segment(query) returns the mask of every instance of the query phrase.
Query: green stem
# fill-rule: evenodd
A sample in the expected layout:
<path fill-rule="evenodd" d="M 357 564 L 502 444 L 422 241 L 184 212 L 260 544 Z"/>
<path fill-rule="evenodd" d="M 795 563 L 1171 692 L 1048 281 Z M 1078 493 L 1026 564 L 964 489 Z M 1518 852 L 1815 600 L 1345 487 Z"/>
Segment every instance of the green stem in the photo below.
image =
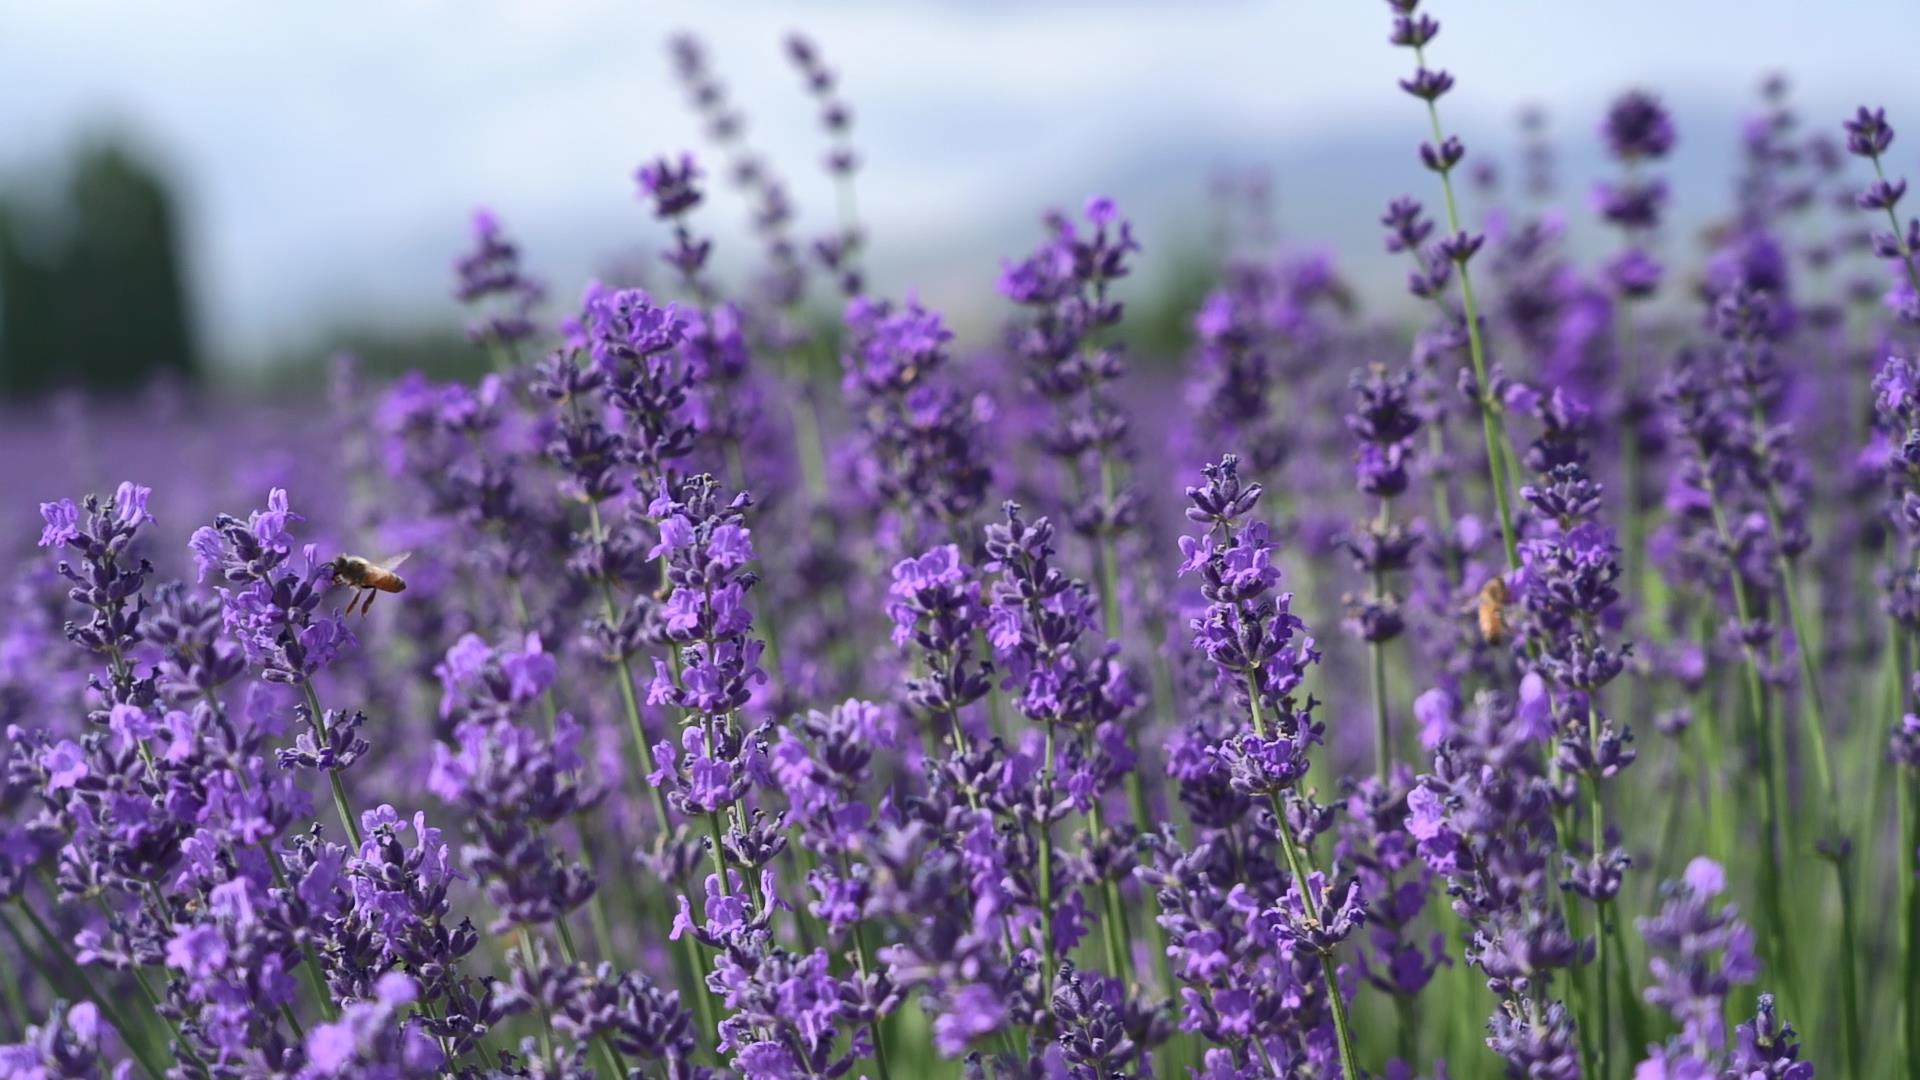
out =
<path fill-rule="evenodd" d="M 622 650 L 616 654 L 617 684 L 621 695 L 626 724 L 642 770 L 638 780 L 647 792 L 659 828 L 664 835 L 672 830 L 672 822 L 663 792 L 648 780 L 655 770 L 654 758 L 646 734 L 633 684 L 630 657 Z M 705 1035 L 716 1031 L 716 1019 L 706 983 L 706 958 L 691 935 L 683 935 L 682 940 L 689 973 L 695 983 L 688 988 Z M 612 628 L 620 625 L 619 613 L 610 582 L 603 576 L 598 583 L 604 617 Z M 605 542 L 605 531 L 597 502 L 588 501 L 591 537 L 597 547 Z"/>
<path fill-rule="evenodd" d="M 1042 804 L 1039 825 L 1039 882 L 1042 945 L 1046 966 L 1042 973 L 1043 1002 L 1051 1002 L 1056 963 L 1053 929 L 1053 849 L 1051 831 L 1051 810 L 1055 755 L 1055 725 L 1050 718 L 1045 724 L 1045 763 L 1042 778 Z"/>
<path fill-rule="evenodd" d="M 1842 982 L 1841 997 L 1846 1068 L 1844 1075 L 1863 1075 L 1864 1060 L 1855 959 L 1858 949 L 1857 913 L 1854 889 L 1847 859 L 1842 855 L 1836 854 L 1828 859 L 1835 875 L 1841 908 L 1841 960 L 1838 975 Z M 1908 984 L 1909 993 L 1903 997 L 1912 997 L 1913 984 Z"/>
<path fill-rule="evenodd" d="M 1124 926 L 1124 916 L 1117 884 L 1109 877 L 1103 877 L 1101 884 L 1106 913 L 1102 920 L 1102 938 L 1109 970 L 1127 986 L 1134 981 L 1126 945 L 1131 939 Z M 1097 847 L 1104 830 L 1100 805 L 1097 797 L 1089 807 L 1088 820 L 1091 835 L 1089 847 Z"/>
<path fill-rule="evenodd" d="M 539 1038 L 543 1056 L 550 1063 L 553 1059 L 553 1032 L 551 1015 L 543 1000 L 536 997 L 535 1002 L 541 1022 Z M 531 931 L 523 923 L 519 928 L 520 941 L 524 962 L 530 969 L 535 962 Z"/>
<path fill-rule="evenodd" d="M 1455 546 L 1455 527 L 1447 474 L 1435 473 L 1430 485 L 1434 507 L 1436 529 L 1443 542 L 1449 584 L 1457 586 L 1461 581 L 1462 573 L 1459 553 Z M 1429 455 L 1433 462 L 1447 461 L 1445 435 L 1441 422 L 1437 419 L 1426 426 Z"/>
<path fill-rule="evenodd" d="M 595 1036 L 593 1042 L 608 1065 L 612 1067 L 612 1076 L 617 1078 L 627 1077 L 628 1071 L 624 1057 L 603 1032 Z M 553 923 L 565 960 L 571 965 L 580 964 L 580 958 L 570 931 L 563 916 L 557 916 Z"/>
<path fill-rule="evenodd" d="M 881 1080 L 891 1080 L 891 1076 L 885 1039 L 877 1016 L 868 1022 L 869 1033 L 873 1046 L 875 1064 Z M 866 976 L 873 968 L 873 959 L 865 934 L 864 923 L 857 919 L 852 926 L 856 947 L 856 961 L 861 975 Z M 842 874 L 850 877 L 850 870 L 846 857 L 843 852 L 840 858 Z"/>
<path fill-rule="evenodd" d="M 1900 995 L 1905 1046 L 1904 1060 L 1908 1063 L 1909 1077 L 1920 1080 L 1920 995 L 1912 989 L 1920 986 L 1920 791 L 1916 791 L 1915 779 L 1903 771 L 1897 781 L 1903 856 L 1896 864 L 1901 882 L 1903 957 L 1903 986 L 1908 990 Z"/>
<path fill-rule="evenodd" d="M 118 1033 L 123 1043 L 139 1062 L 143 1070 L 154 1080 L 161 1080 L 166 1074 L 165 1068 L 157 1063 L 143 1035 L 138 1034 L 114 1003 L 116 999 L 100 992 L 94 985 L 86 970 L 75 961 L 60 940 L 21 897 L 15 897 L 16 905 L 41 940 L 43 945 L 78 984 L 84 993 L 98 1007 Z M 6 926 L 10 934 L 19 940 L 18 933 L 9 921 Z"/>
<path fill-rule="evenodd" d="M 1510 569 L 1518 569 L 1519 563 L 1507 483 L 1501 461 L 1502 445 L 1505 441 L 1504 422 L 1492 402 L 1484 345 L 1470 276 L 1466 263 L 1462 260 L 1454 265 L 1460 285 L 1464 319 L 1468 336 L 1470 357 L 1476 380 L 1476 401 L 1479 407 L 1492 487 L 1500 522 L 1503 546 Z M 1457 235 L 1463 230 L 1450 172 L 1442 171 L 1440 175 L 1450 233 Z M 1443 143 L 1445 139 L 1436 104 L 1430 98 L 1427 108 L 1435 145 Z M 1424 67 L 1424 49 L 1415 47 L 1416 62 Z"/>
<path fill-rule="evenodd" d="M 1376 776 L 1384 785 L 1390 772 L 1392 758 L 1387 697 L 1385 649 L 1382 641 L 1369 642 L 1369 653 L 1374 711 Z M 1381 575 L 1375 573 L 1377 584 Z M 1381 586 L 1376 584 L 1376 596 Z"/>
<path fill-rule="evenodd" d="M 1897 213 L 1891 205 L 1884 209 L 1888 218 L 1896 247 L 1909 282 L 1916 294 L 1920 296 L 1920 270 L 1915 267 L 1911 251 L 1906 242 L 1906 237 Z M 1884 181 L 1885 177 L 1879 155 L 1873 155 L 1871 159 L 1877 179 Z"/>
<path fill-rule="evenodd" d="M 1112 533 L 1103 526 L 1100 539 L 1103 633 L 1110 640 L 1119 640 L 1123 632 L 1118 583 L 1118 552 Z M 1142 776 L 1138 767 L 1125 772 L 1123 782 L 1137 827 L 1144 830 L 1151 819 Z M 1098 455 L 1104 517 L 1112 516 L 1118 485 L 1114 460 L 1103 444 Z M 1116 883 L 1108 880 L 1105 884 L 1109 914 L 1117 923 L 1116 931 L 1124 942 L 1132 941 L 1125 906 Z M 1114 973 L 1130 984 L 1132 980 L 1131 957 L 1127 948 L 1123 944 L 1117 948 L 1120 965 Z M 1158 899 L 1150 894 L 1147 901 L 1152 911 L 1151 921 L 1156 928 L 1156 939 L 1165 934 L 1158 924 Z M 1135 732 L 1129 723 L 1124 731 L 1127 748 L 1138 759 Z M 1095 824 L 1096 841 L 1101 829 Z"/>
<path fill-rule="evenodd" d="M 12 978 L 0 978 L 0 994 L 4 995 L 7 1008 L 7 1015 L 13 1034 L 24 1038 L 25 1029 L 33 1021 L 21 993 L 19 980 Z M 18 941 L 17 934 L 15 943 L 21 946 L 21 960 L 30 964 L 30 959 L 25 952 L 24 944 Z M 12 936 L 12 930 L 9 923 L 9 932 Z"/>
<path fill-rule="evenodd" d="M 1305 916 L 1315 924 L 1320 921 L 1318 900 L 1314 897 L 1311 882 L 1311 863 L 1298 849 L 1287 820 L 1280 794 L 1276 792 L 1270 794 L 1271 809 L 1275 816 L 1275 826 L 1290 875 L 1302 899 Z M 1336 966 L 1330 953 L 1321 956 L 1324 982 L 1335 1026 L 1343 1077 L 1357 1080 L 1364 1075 L 1359 1071 L 1347 1009 L 1339 984 Z M 1253 673 L 1248 672 L 1247 679 L 1252 720 L 1257 736 L 1267 738 L 1258 684 Z"/>
<path fill-rule="evenodd" d="M 1621 927 L 1622 920 L 1616 918 L 1607 922 L 1605 929 L 1617 960 L 1614 970 L 1614 989 L 1621 1002 L 1621 1014 L 1630 1051 L 1647 1046 L 1650 1041 L 1645 1014 L 1635 988 L 1626 940 Z"/>
<path fill-rule="evenodd" d="M 1768 694 L 1761 672 L 1761 659 L 1751 645 L 1743 644 L 1745 685 L 1757 727 L 1754 740 L 1763 758 L 1765 807 L 1764 816 L 1763 900 L 1768 910 L 1771 953 L 1782 974 L 1782 994 L 1793 993 L 1790 956 L 1780 889 L 1779 837 L 1781 833 L 1781 794 L 1776 783 L 1768 713 Z M 1752 624 L 1753 605 L 1738 566 L 1728 567 L 1742 633 Z M 1735 550 L 1716 487 L 1710 477 L 1705 485 L 1718 538 L 1725 551 Z"/>
<path fill-rule="evenodd" d="M 338 769 L 328 769 L 327 773 L 334 804 L 342 824 L 351 841 L 353 851 L 358 854 L 363 840 L 358 819 L 352 810 Z M 312 721 L 323 745 L 330 740 L 324 711 L 310 680 L 302 680 L 301 686 Z"/>

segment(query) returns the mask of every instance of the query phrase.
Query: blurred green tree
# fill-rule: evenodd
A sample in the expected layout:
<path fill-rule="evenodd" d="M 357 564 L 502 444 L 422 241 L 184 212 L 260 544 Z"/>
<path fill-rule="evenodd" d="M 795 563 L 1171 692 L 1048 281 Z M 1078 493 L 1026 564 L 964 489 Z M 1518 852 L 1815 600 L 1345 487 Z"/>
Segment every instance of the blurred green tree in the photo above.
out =
<path fill-rule="evenodd" d="M 118 138 L 99 138 L 79 146 L 64 171 L 64 181 L 51 196 L 24 184 L 0 197 L 0 395 L 26 398 L 60 386 L 106 391 L 135 390 L 163 373 L 190 380 L 198 369 L 175 196 L 164 176 Z"/>

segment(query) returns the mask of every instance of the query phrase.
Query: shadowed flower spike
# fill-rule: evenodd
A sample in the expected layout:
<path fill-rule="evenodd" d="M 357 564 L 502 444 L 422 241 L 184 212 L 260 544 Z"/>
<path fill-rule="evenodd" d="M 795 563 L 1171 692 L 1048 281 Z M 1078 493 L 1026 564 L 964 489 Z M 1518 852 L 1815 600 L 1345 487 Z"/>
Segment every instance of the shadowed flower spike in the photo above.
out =
<path fill-rule="evenodd" d="M 1623 95 L 1612 103 L 1601 128 L 1601 133 L 1614 157 L 1622 161 L 1657 160 L 1666 156 L 1675 143 L 1675 132 L 1670 115 L 1659 99 L 1650 93 L 1636 90 Z"/>
<path fill-rule="evenodd" d="M 702 174 L 696 165 L 692 155 L 683 153 L 677 160 L 665 156 L 641 167 L 636 175 L 643 194 L 652 202 L 655 216 L 662 219 L 678 218 L 700 203 L 703 195 L 696 182 Z"/>

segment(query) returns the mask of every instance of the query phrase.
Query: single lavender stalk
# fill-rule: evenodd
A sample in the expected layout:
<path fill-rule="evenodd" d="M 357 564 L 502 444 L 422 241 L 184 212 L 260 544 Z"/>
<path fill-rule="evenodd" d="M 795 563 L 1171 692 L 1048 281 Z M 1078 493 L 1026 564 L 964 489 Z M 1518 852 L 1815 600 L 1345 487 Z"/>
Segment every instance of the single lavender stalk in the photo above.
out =
<path fill-rule="evenodd" d="M 1920 221 L 1909 221 L 1903 229 L 1896 207 L 1906 191 L 1906 180 L 1888 181 L 1881 160 L 1893 141 L 1894 131 L 1886 121 L 1884 109 L 1869 109 L 1861 105 L 1853 119 L 1845 123 L 1849 153 L 1869 159 L 1874 169 L 1876 182 L 1858 196 L 1856 205 L 1865 210 L 1884 210 L 1891 231 L 1872 235 L 1873 250 L 1883 258 L 1901 262 L 1906 284 L 1912 291 L 1908 305 L 1900 309 L 1902 319 L 1913 321 L 1920 312 L 1920 267 L 1915 264 L 1915 252 L 1920 246 Z"/>
<path fill-rule="evenodd" d="M 1612 1050 L 1612 987 L 1608 978 L 1614 950 L 1609 945 L 1608 907 L 1618 896 L 1629 859 L 1607 830 L 1602 783 L 1635 761 L 1631 730 L 1617 730 L 1599 709 L 1599 693 L 1623 671 L 1632 646 L 1610 646 L 1599 632 L 1620 599 L 1615 584 L 1622 572 L 1612 532 L 1598 517 L 1604 489 L 1586 474 L 1588 412 L 1559 389 L 1533 401 L 1542 433 L 1527 449 L 1525 462 L 1539 474 L 1538 482 L 1522 488 L 1520 493 L 1546 524 L 1521 544 L 1524 569 L 1519 582 L 1519 599 L 1525 612 L 1528 651 L 1557 690 L 1556 718 L 1563 730 L 1552 763 L 1561 774 L 1586 778 L 1589 849 L 1583 861 L 1572 850 L 1570 834 L 1561 838 L 1569 847 L 1565 887 L 1595 903 L 1599 966 L 1593 999 L 1599 1014 L 1594 1044 L 1596 1068 L 1605 1074 Z M 1622 1004 L 1638 1043 L 1640 1026 L 1630 995 Z"/>
<path fill-rule="evenodd" d="M 1389 377 L 1384 365 L 1375 365 L 1366 373 L 1355 372 L 1350 381 L 1357 401 L 1355 410 L 1346 416 L 1347 429 L 1362 443 L 1355 459 L 1359 491 L 1378 500 L 1378 512 L 1347 538 L 1346 545 L 1358 568 L 1369 576 L 1372 591 L 1363 598 L 1347 596 L 1347 630 L 1368 645 L 1375 726 L 1375 779 L 1385 784 L 1393 762 L 1386 675 L 1386 646 L 1403 632 L 1405 625 L 1398 596 L 1388 586 L 1388 575 L 1405 570 L 1418 539 L 1393 522 L 1392 501 L 1408 487 L 1407 463 L 1421 423 L 1411 400 L 1413 373 L 1408 369 Z"/>
<path fill-rule="evenodd" d="M 626 487 L 614 471 L 623 458 L 636 466 L 632 489 L 646 494 L 664 485 L 670 464 L 692 452 L 695 435 L 683 414 L 689 376 L 671 355 L 686 335 L 685 324 L 671 308 L 658 308 L 644 292 L 591 293 L 582 320 L 590 363 L 583 367 L 574 357 L 558 356 L 543 365 L 534 390 L 559 406 L 558 431 L 546 450 L 567 475 L 571 489 L 588 505 L 587 556 L 574 567 L 592 581 L 600 603 L 606 646 L 614 668 L 626 726 L 640 769 L 635 781 L 644 789 L 663 837 L 672 831 L 673 821 L 663 789 L 653 779 L 659 770 L 640 712 L 631 661 L 641 647 L 643 612 L 621 608 L 615 581 L 640 577 L 647 561 L 628 532 L 616 536 L 606 525 L 600 507 Z M 687 988 L 706 1032 L 716 1029 L 711 997 L 705 992 L 707 961 L 690 936 L 682 944 L 693 985 Z M 608 429 L 590 409 L 603 397 L 631 427 L 620 434 Z M 662 601 L 669 586 L 663 550 L 659 580 Z"/>
<path fill-rule="evenodd" d="M 356 733 L 365 716 L 330 713 L 321 705 L 312 678 L 356 640 L 340 615 L 318 615 L 324 592 L 337 581 L 333 563 L 318 561 L 314 545 L 304 546 L 305 570 L 295 571 L 290 566 L 292 540 L 286 526 L 302 517 L 290 509 L 286 490 L 275 488 L 269 493 L 267 510 L 252 512 L 245 522 L 221 513 L 213 526 L 196 529 L 190 544 L 202 578 L 218 567 L 226 581 L 245 587 L 219 590 L 231 616 L 230 625 L 241 637 L 249 659 L 260 666 L 266 681 L 299 686 L 311 734 L 301 735 L 294 748 L 281 751 L 282 765 L 324 770 L 341 824 L 356 851 L 363 839 L 340 774 L 366 752 L 370 745 Z"/>
<path fill-rule="evenodd" d="M 1784 452 L 1785 428 L 1770 421 L 1766 407 L 1779 396 L 1779 379 L 1769 328 L 1775 324 L 1764 297 L 1737 295 L 1723 299 L 1716 312 L 1729 346 L 1726 366 L 1735 374 L 1737 393 L 1747 400 L 1749 451 L 1758 467 L 1752 470 L 1764 506 L 1775 573 L 1794 639 L 1802 680 L 1802 729 L 1813 758 L 1813 768 L 1822 819 L 1816 850 L 1832 866 L 1841 906 L 1840 973 L 1845 1059 L 1852 1070 L 1863 1068 L 1856 960 L 1857 924 L 1851 872 L 1852 841 L 1843 823 L 1832 759 L 1827 744 L 1827 721 L 1813 639 L 1801 610 L 1798 558 L 1811 543 L 1804 526 L 1799 487 L 1805 484 L 1797 465 Z"/>
<path fill-rule="evenodd" d="M 1404 196 L 1393 200 L 1379 221 L 1387 231 L 1385 246 L 1390 253 L 1406 253 L 1414 266 L 1406 284 L 1410 295 L 1432 302 L 1444 325 L 1421 336 L 1415 355 L 1425 358 L 1419 380 L 1427 437 L 1427 453 L 1434 472 L 1430 476 L 1436 526 L 1443 540 L 1449 586 L 1461 585 L 1461 555 L 1457 548 L 1448 473 L 1439 471 L 1447 462 L 1446 419 L 1452 386 L 1441 387 L 1433 369 L 1435 358 L 1458 349 L 1460 315 L 1444 299 L 1454 270 L 1451 263 L 1432 257 L 1427 246 L 1435 227 L 1419 202 Z"/>
<path fill-rule="evenodd" d="M 830 274 L 834 275 L 843 294 L 850 298 L 863 292 L 864 275 L 859 262 L 867 241 L 859 222 L 854 177 L 861 163 L 851 140 L 852 109 L 838 91 L 838 73 L 826 65 L 812 41 L 799 33 L 789 35 L 784 43 L 787 56 L 804 81 L 819 110 L 819 121 L 834 145 L 825 158 L 825 168 L 835 181 L 839 222 L 838 234 L 818 240 L 814 247 L 816 257 Z"/>
<path fill-rule="evenodd" d="M 497 215 L 482 207 L 472 214 L 473 249 L 455 261 L 455 298 L 465 305 L 478 309 L 478 318 L 467 327 L 470 339 L 487 350 L 496 372 L 504 372 L 513 366 L 516 346 L 532 338 L 537 330 L 531 313 L 546 297 L 546 285 L 522 272 L 519 247 L 507 237 Z"/>
<path fill-rule="evenodd" d="M 1302 709 L 1294 700 L 1305 668 L 1316 656 L 1310 640 L 1287 653 L 1303 624 L 1288 608 L 1290 597 L 1270 595 L 1278 580 L 1266 523 L 1246 520 L 1262 493 L 1261 485 L 1240 483 L 1237 458 L 1230 454 L 1203 469 L 1206 485 L 1188 487 L 1188 519 L 1207 527 L 1200 537 L 1181 536 L 1182 574 L 1200 572 L 1209 609 L 1194 624 L 1194 643 L 1220 671 L 1220 678 L 1245 695 L 1252 731 L 1238 734 L 1220 751 L 1235 775 L 1234 788 L 1265 795 L 1274 816 L 1274 826 L 1292 882 L 1289 899 L 1297 898 L 1302 923 L 1282 930 L 1296 936 L 1295 946 L 1318 956 L 1344 1077 L 1360 1077 L 1351 1028 L 1332 953 L 1335 946 L 1366 919 L 1351 881 L 1336 912 L 1314 895 L 1328 887 L 1307 852 L 1300 849 L 1283 795 L 1306 777 L 1311 746 L 1321 738 L 1321 727 L 1311 720 L 1312 699 Z M 1269 730 L 1266 704 L 1272 704 L 1279 727 Z"/>
<path fill-rule="evenodd" d="M 1396 14 L 1391 43 L 1412 49 L 1417 67 L 1415 75 L 1399 82 L 1404 91 L 1425 102 L 1434 141 L 1421 146 L 1421 160 L 1441 181 L 1450 235 L 1436 246 L 1439 255 L 1453 264 L 1459 282 L 1462 307 L 1474 377 L 1474 397 L 1480 411 L 1491 486 L 1499 517 L 1503 544 L 1510 570 L 1520 566 L 1510 504 L 1510 484 L 1504 464 L 1507 440 L 1503 416 L 1494 401 L 1480 319 L 1467 263 L 1482 244 L 1483 237 L 1463 231 L 1451 173 L 1465 156 L 1465 149 L 1458 138 L 1444 135 L 1436 103 L 1455 83 L 1449 73 L 1426 68 L 1424 50 L 1439 32 L 1439 23 L 1425 14 L 1414 16 L 1420 0 L 1388 0 Z"/>
<path fill-rule="evenodd" d="M 1003 271 L 999 291 L 1032 312 L 1032 324 L 1016 329 L 1010 340 L 1027 367 L 1029 384 L 1053 405 L 1053 421 L 1043 436 L 1043 445 L 1058 461 L 1079 501 L 1070 514 L 1076 530 L 1091 538 L 1099 574 L 1102 632 L 1110 642 L 1122 638 L 1118 540 L 1133 529 L 1139 498 L 1124 486 L 1120 466 L 1126 453 L 1130 419 L 1109 399 L 1110 386 L 1125 373 L 1119 350 L 1097 346 L 1095 336 L 1119 323 L 1125 306 L 1111 295 L 1112 283 L 1129 274 L 1129 257 L 1139 250 L 1130 225 L 1109 198 L 1095 197 L 1084 208 L 1088 231 L 1059 215 L 1048 219 L 1053 235 L 1036 253 Z M 1123 780 L 1137 828 L 1151 819 L 1144 784 L 1138 769 L 1128 769 Z M 1126 908 L 1111 878 L 1103 886 L 1109 919 L 1128 941 Z M 1129 976 L 1132 958 L 1122 939 L 1109 944 L 1119 963 L 1115 974 Z M 1089 806 L 1090 831 L 1097 842 L 1105 831 L 1098 799 Z M 1084 458 L 1092 455 L 1096 478 L 1085 477 Z M 1136 732 L 1126 732 L 1128 753 L 1138 741 Z"/>
<path fill-rule="evenodd" d="M 1783 986 L 1793 988 L 1791 938 L 1786 931 L 1782 889 L 1783 793 L 1776 779 L 1772 736 L 1768 719 L 1771 699 L 1764 675 L 1765 659 L 1760 649 L 1773 637 L 1772 628 L 1759 618 L 1743 556 L 1747 546 L 1736 538 L 1728 522 L 1728 481 L 1739 473 L 1729 458 L 1731 439 L 1740 419 L 1695 357 L 1683 357 L 1661 394 L 1673 425 L 1692 447 L 1689 478 L 1703 497 L 1711 540 L 1724 561 L 1719 569 L 1727 576 L 1734 603 L 1748 711 L 1753 724 L 1751 738 L 1759 753 L 1763 788 L 1761 890 L 1768 955 L 1783 974 Z"/>
<path fill-rule="evenodd" d="M 791 412 L 795 450 L 808 496 L 818 502 L 827 495 L 827 454 L 813 381 L 819 372 L 808 372 L 806 354 L 812 336 L 801 324 L 801 308 L 806 296 L 807 274 L 790 232 L 795 214 L 787 190 L 771 164 L 748 143 L 745 117 L 711 67 L 704 44 L 691 34 L 677 34 L 667 42 L 676 76 L 685 88 L 689 102 L 703 121 L 707 137 L 729 156 L 728 173 L 751 205 L 751 228 L 760 238 L 766 268 L 755 275 L 755 294 L 765 306 L 767 325 L 756 328 L 798 401 Z"/>
<path fill-rule="evenodd" d="M 1602 184 L 1595 195 L 1603 218 L 1621 231 L 1625 247 L 1605 265 L 1604 276 L 1615 298 L 1615 351 L 1621 376 L 1620 442 L 1624 533 L 1623 554 L 1636 608 L 1644 611 L 1647 591 L 1646 518 L 1641 501 L 1645 478 L 1641 427 L 1640 352 L 1635 339 L 1635 306 L 1656 295 L 1665 271 L 1649 250 L 1665 200 L 1666 186 L 1661 180 L 1644 181 L 1639 173 L 1643 163 L 1660 161 L 1670 153 L 1676 138 L 1670 114 L 1655 96 L 1635 90 L 1621 96 L 1612 105 L 1600 130 L 1611 154 L 1622 166 L 1623 178 L 1617 185 Z M 1638 682 L 1629 691 L 1637 696 Z"/>
<path fill-rule="evenodd" d="M 1893 722 L 1886 760 L 1893 764 L 1901 841 L 1901 860 L 1895 863 L 1900 880 L 1902 969 L 1909 981 L 1920 971 L 1920 823 L 1920 720 L 1912 703 L 1920 694 L 1920 680 L 1909 681 L 1914 667 L 1910 652 L 1916 626 L 1920 626 L 1920 574 L 1914 567 L 1920 533 L 1920 370 L 1910 359 L 1889 355 L 1873 381 L 1877 433 L 1892 449 L 1883 467 L 1885 491 L 1881 514 L 1893 531 L 1889 554 L 1895 568 L 1888 574 L 1883 604 L 1890 625 L 1889 652 L 1895 678 L 1894 713 L 1901 718 Z M 1909 1061 L 1920 1061 L 1920 1000 L 1910 994 L 1902 998 L 1902 1032 Z"/>

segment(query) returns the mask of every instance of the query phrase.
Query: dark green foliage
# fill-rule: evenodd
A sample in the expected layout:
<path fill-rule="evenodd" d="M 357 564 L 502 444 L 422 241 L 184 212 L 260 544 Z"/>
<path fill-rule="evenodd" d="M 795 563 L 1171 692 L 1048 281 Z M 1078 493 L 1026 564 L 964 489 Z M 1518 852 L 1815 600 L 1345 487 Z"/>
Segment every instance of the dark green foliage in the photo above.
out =
<path fill-rule="evenodd" d="M 136 153 L 109 139 L 78 148 L 55 198 L 11 192 L 0 198 L 0 396 L 29 397 L 61 386 L 120 392 L 138 388 L 162 373 L 191 379 L 198 366 L 179 239 L 180 229 L 175 199 L 168 182 Z"/>

